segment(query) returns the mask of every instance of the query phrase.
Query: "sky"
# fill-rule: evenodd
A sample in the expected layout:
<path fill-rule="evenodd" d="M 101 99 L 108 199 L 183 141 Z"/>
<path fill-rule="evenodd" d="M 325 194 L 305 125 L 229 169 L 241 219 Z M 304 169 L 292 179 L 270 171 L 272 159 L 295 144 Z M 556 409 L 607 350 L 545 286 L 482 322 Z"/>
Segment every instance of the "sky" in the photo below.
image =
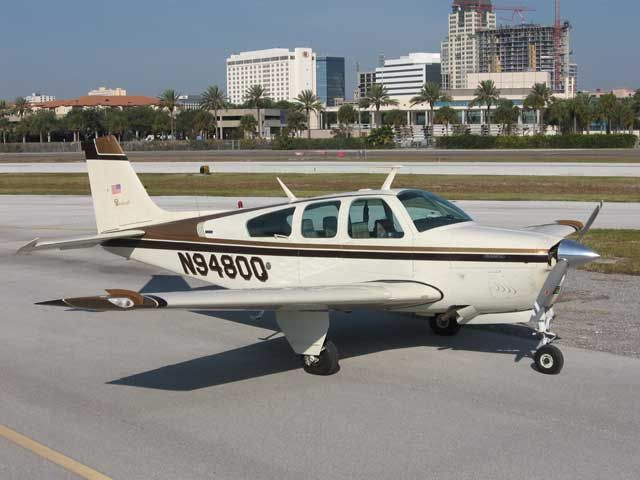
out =
<path fill-rule="evenodd" d="M 270 0 L 127 0 L 92 1 L 64 0 L 32 0 L 26 1 L 0 0 L 0 99 L 11 99 L 39 91 L 61 98 L 74 98 L 102 85 L 126 88 L 129 94 L 157 95 L 169 87 L 186 94 L 197 94 L 213 83 L 225 88 L 225 59 L 230 53 L 274 47 L 311 47 L 320 55 L 346 56 L 348 97 L 355 87 L 356 61 L 363 70 L 375 67 L 379 54 L 393 57 L 413 52 L 439 52 L 441 39 L 445 36 L 451 0 Z M 637 43 L 640 2 L 636 0 L 562 0 L 562 16 L 571 22 L 573 59 L 579 64 L 579 89 L 640 87 L 640 53 Z M 553 0 L 496 0 L 494 4 L 523 4 L 538 9 L 528 17 L 536 23 L 553 23 Z"/>

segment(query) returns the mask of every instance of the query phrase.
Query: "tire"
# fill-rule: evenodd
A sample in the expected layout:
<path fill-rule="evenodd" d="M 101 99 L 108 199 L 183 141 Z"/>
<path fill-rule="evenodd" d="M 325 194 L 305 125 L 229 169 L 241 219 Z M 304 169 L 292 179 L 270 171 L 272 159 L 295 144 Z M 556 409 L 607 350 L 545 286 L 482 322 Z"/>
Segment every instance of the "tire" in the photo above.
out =
<path fill-rule="evenodd" d="M 542 373 L 550 375 L 556 375 L 562 370 L 564 363 L 563 353 L 556 347 L 552 345 L 544 345 L 535 352 L 535 363 L 538 370 Z"/>
<path fill-rule="evenodd" d="M 309 362 L 309 356 L 303 355 L 302 360 L 304 370 L 308 373 L 315 375 L 327 376 L 335 373 L 339 370 L 338 353 L 337 349 L 334 343 L 330 341 L 326 341 L 322 351 L 316 362 L 312 363 Z"/>
<path fill-rule="evenodd" d="M 452 336 L 458 333 L 461 327 L 458 323 L 456 319 L 441 315 L 429 318 L 429 323 L 431 328 L 435 334 L 443 336 Z"/>

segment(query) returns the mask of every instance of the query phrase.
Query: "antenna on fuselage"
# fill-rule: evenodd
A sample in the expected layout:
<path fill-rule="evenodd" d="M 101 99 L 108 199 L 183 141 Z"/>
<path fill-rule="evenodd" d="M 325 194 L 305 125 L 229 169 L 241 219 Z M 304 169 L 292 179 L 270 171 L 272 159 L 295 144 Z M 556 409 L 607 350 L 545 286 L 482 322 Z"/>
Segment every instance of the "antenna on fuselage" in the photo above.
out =
<path fill-rule="evenodd" d="M 384 182 L 381 188 L 381 190 L 390 190 L 393 182 L 397 173 L 402 167 L 402 165 L 392 166 L 390 172 Z"/>
<path fill-rule="evenodd" d="M 297 200 L 297 198 L 278 176 L 277 180 L 290 202 L 298 201 Z"/>

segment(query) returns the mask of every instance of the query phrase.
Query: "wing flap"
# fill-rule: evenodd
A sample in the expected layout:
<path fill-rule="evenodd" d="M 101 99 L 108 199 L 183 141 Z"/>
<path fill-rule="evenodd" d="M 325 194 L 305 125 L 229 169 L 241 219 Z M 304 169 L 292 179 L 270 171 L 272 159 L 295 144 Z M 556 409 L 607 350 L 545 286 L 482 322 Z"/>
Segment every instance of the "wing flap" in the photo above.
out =
<path fill-rule="evenodd" d="M 94 246 L 108 240 L 120 238 L 134 238 L 143 236 L 146 232 L 142 230 L 129 230 L 125 231 L 100 234 L 92 236 L 71 238 L 55 241 L 41 241 L 37 238 L 23 246 L 15 254 L 27 254 L 35 251 L 51 249 L 58 249 L 62 250 L 71 249 L 86 248 Z"/>
<path fill-rule="evenodd" d="M 443 295 L 438 289 L 422 283 L 400 281 L 402 282 L 372 282 L 330 286 L 252 289 L 218 290 L 203 290 L 180 292 L 166 292 L 154 294 L 142 294 L 127 290 L 108 291 L 108 295 L 91 297 L 67 298 L 41 303 L 45 305 L 64 306 L 92 310 L 126 310 L 156 308 L 169 308 L 193 310 L 203 309 L 224 311 L 231 310 L 277 310 L 305 311 L 348 310 L 358 308 L 396 309 L 433 303 L 442 299 Z"/>

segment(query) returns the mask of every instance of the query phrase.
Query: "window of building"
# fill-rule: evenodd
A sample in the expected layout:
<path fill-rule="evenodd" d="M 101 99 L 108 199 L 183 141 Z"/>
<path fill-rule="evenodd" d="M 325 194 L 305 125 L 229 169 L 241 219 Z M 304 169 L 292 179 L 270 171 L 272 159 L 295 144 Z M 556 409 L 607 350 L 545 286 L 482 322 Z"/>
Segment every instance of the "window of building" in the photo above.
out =
<path fill-rule="evenodd" d="M 251 237 L 265 237 L 282 236 L 287 237 L 291 235 L 291 228 L 293 216 L 295 208 L 288 208 L 259 216 L 252 219 L 247 222 L 247 228 L 248 232 Z"/>
<path fill-rule="evenodd" d="M 337 235 L 338 216 L 340 205 L 340 201 L 332 201 L 313 204 L 308 206 L 303 213 L 301 228 L 302 236 L 306 238 L 333 238 Z"/>
<path fill-rule="evenodd" d="M 362 239 L 365 238 L 402 238 L 404 234 L 402 229 L 388 204 L 384 200 L 377 198 L 367 198 L 357 200 L 352 203 L 349 212 L 348 227 L 349 237 L 354 238 Z"/>
<path fill-rule="evenodd" d="M 463 211 L 453 204 L 431 193 L 422 191 L 407 191 L 399 194 L 398 198 L 406 209 L 412 219 L 417 230 L 421 232 L 431 229 L 447 225 L 463 222 L 471 221 L 471 218 Z"/>

